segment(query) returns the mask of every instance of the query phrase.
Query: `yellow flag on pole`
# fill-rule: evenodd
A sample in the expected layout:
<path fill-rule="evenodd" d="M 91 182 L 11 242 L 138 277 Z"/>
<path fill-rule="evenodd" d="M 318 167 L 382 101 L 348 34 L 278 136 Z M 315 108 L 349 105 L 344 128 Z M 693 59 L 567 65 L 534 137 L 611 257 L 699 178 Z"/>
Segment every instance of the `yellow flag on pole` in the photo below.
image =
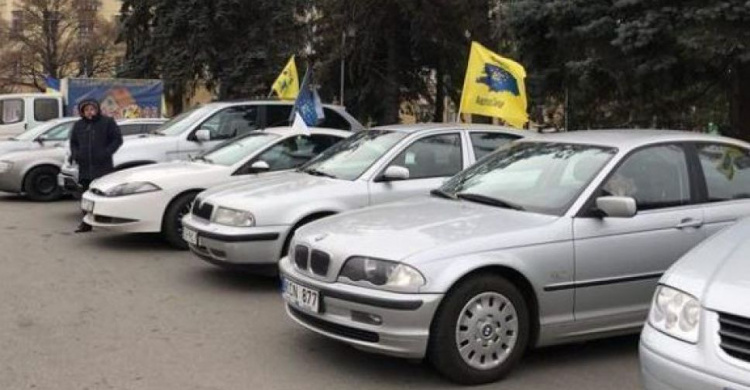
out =
<path fill-rule="evenodd" d="M 472 42 L 471 51 L 464 84 L 460 106 L 459 113 L 468 113 L 500 118 L 512 126 L 521 129 L 528 121 L 525 81 L 526 73 L 522 65 L 514 61 L 494 53 L 477 42 Z"/>
<path fill-rule="evenodd" d="M 293 55 L 272 86 L 272 90 L 283 100 L 295 100 L 299 93 L 299 79 L 294 56 Z"/>

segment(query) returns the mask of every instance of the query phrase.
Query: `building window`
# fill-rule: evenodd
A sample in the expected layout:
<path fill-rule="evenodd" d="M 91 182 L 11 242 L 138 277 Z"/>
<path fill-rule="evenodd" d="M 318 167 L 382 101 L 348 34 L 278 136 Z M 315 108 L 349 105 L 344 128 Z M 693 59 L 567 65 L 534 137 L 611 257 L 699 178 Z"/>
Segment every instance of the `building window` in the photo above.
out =
<path fill-rule="evenodd" d="M 81 19 L 79 23 L 78 35 L 80 39 L 84 39 L 88 38 L 93 35 L 94 27 L 94 19 Z"/>
<path fill-rule="evenodd" d="M 23 28 L 23 11 L 17 10 L 16 11 L 12 11 L 11 28 L 10 34 L 11 38 L 18 38 L 21 36 Z"/>

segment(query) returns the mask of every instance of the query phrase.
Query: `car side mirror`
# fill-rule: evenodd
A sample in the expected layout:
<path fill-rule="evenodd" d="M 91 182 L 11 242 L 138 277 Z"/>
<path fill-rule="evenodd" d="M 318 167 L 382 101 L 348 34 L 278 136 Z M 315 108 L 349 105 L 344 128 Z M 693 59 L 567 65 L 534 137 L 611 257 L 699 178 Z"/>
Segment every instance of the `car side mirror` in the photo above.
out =
<path fill-rule="evenodd" d="M 203 142 L 207 142 L 211 140 L 211 134 L 210 130 L 204 129 L 200 129 L 195 132 L 195 140 L 202 143 Z"/>
<path fill-rule="evenodd" d="M 400 166 L 393 165 L 393 166 L 388 167 L 385 171 L 382 176 L 382 181 L 389 182 L 393 181 L 397 181 L 408 180 L 410 177 L 410 172 L 408 168 Z"/>
<path fill-rule="evenodd" d="M 251 168 L 251 172 L 256 173 L 268 172 L 271 169 L 269 164 L 264 161 L 260 160 L 253 163 L 250 168 Z"/>
<path fill-rule="evenodd" d="M 631 197 L 613 196 L 604 196 L 596 199 L 596 206 L 598 210 L 602 212 L 605 216 L 615 218 L 631 218 L 635 216 L 637 212 L 637 205 L 635 199 Z"/>
<path fill-rule="evenodd" d="M 46 139 L 42 134 L 33 140 L 41 145 L 45 145 L 44 144 L 46 140 Z"/>

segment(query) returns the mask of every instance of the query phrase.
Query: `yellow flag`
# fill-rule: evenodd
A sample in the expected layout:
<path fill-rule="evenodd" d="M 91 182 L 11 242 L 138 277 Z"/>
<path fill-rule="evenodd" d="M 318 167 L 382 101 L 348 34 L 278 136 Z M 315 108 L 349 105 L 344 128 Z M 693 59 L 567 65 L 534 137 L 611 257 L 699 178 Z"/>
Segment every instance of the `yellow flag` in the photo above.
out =
<path fill-rule="evenodd" d="M 293 55 L 274 83 L 272 89 L 282 100 L 295 100 L 299 93 L 299 80 L 294 56 Z"/>
<path fill-rule="evenodd" d="M 503 57 L 489 50 L 476 42 L 472 42 L 471 51 L 464 84 L 459 113 L 468 113 L 500 118 L 512 126 L 522 128 L 528 121 L 525 81 L 526 73 L 522 65 L 512 60 Z"/>

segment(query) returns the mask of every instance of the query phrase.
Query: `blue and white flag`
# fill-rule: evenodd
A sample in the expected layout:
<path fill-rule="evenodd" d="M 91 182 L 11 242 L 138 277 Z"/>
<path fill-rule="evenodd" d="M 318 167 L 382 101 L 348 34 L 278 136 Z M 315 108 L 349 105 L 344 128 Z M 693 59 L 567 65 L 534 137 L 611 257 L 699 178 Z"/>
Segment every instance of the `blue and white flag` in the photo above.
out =
<path fill-rule="evenodd" d="M 299 113 L 307 126 L 317 126 L 325 117 L 321 101 L 317 91 L 311 86 L 312 73 L 308 67 L 301 85 L 299 93 L 295 102 L 295 108 L 290 119 L 292 121 L 296 113 Z"/>

